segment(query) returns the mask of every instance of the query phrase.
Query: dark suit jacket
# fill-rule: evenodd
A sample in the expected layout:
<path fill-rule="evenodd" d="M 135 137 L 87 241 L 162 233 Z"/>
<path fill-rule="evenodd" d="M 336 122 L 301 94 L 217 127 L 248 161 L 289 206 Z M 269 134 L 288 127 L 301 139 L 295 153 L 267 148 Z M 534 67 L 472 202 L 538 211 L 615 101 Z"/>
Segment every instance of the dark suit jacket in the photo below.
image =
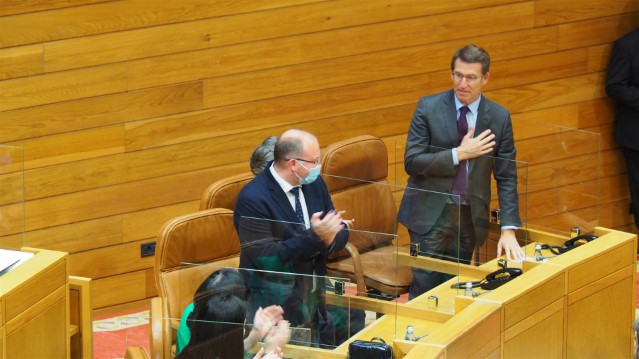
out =
<path fill-rule="evenodd" d="M 409 129 L 404 160 L 405 169 L 409 176 L 408 185 L 404 193 L 397 219 L 410 230 L 419 234 L 426 234 L 432 227 L 442 212 L 448 196 L 440 193 L 450 193 L 458 167 L 453 165 L 452 149 L 459 145 L 457 130 L 457 117 L 453 90 L 421 98 L 418 104 Z M 522 226 L 519 215 L 517 185 L 517 167 L 514 161 L 516 152 L 514 142 L 510 114 L 506 109 L 482 96 L 478 111 L 475 136 L 489 128 L 495 136 L 495 146 L 491 154 L 470 160 L 469 165 L 468 200 L 471 207 L 472 219 L 478 244 L 482 244 L 487 236 L 489 217 L 489 207 L 491 199 L 490 178 L 492 172 L 497 183 L 501 220 L 502 225 Z"/>
<path fill-rule="evenodd" d="M 617 40 L 614 45 L 608 69 L 606 85 L 606 92 L 615 102 L 617 106 L 615 130 L 615 141 L 621 145 L 635 150 L 639 150 L 639 41 L 639 27 L 633 31 L 625 35 Z"/>
<path fill-rule="evenodd" d="M 303 224 L 297 224 L 295 212 L 286 195 L 271 173 L 269 166 L 243 188 L 236 201 L 234 213 L 234 222 L 241 243 L 240 268 L 292 273 L 303 275 L 326 276 L 326 258 L 329 253 L 344 248 L 348 239 L 348 233 L 345 229 L 338 233 L 331 247 L 327 248 L 317 235 L 311 230 L 305 229 Z M 308 295 L 312 285 L 310 276 L 287 276 L 275 273 L 260 273 L 256 275 L 246 275 L 249 271 L 243 271 L 252 295 L 261 297 L 251 302 L 260 302 L 262 306 L 273 304 L 283 305 L 287 315 L 299 315 L 298 319 L 286 317 L 295 326 L 313 316 L 313 310 L 306 301 L 317 301 Z M 309 215 L 322 211 L 326 213 L 335 209 L 323 179 L 319 177 L 316 181 L 302 187 Z M 304 302 L 310 311 L 301 313 L 298 302 Z M 297 307 L 291 310 L 286 309 L 290 307 Z M 255 308 L 248 308 L 250 313 Z"/>

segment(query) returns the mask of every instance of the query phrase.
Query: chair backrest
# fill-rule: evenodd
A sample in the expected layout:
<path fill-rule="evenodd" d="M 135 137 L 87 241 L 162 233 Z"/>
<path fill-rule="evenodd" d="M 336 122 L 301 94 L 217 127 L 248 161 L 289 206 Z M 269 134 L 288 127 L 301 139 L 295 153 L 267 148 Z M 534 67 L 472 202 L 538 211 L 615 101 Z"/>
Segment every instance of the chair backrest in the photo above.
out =
<path fill-rule="evenodd" d="M 204 192 L 200 201 L 200 210 L 215 208 L 226 208 L 232 210 L 234 209 L 235 202 L 240 191 L 248 182 L 254 178 L 253 172 L 246 172 L 218 180 L 210 185 Z"/>
<path fill-rule="evenodd" d="M 356 246 L 360 252 L 365 252 L 373 249 L 391 244 L 393 238 L 392 234 L 396 233 L 396 208 L 395 201 L 387 180 L 388 172 L 388 156 L 386 146 L 381 139 L 367 135 L 363 135 L 337 142 L 326 147 L 322 154 L 322 177 L 326 183 L 336 209 L 346 211 L 343 218 L 355 218 L 354 229 L 376 233 L 384 233 L 388 235 L 375 236 L 371 233 L 351 232 L 349 242 Z M 332 256 L 332 258 L 340 257 L 347 254 L 343 252 Z"/>
<path fill-rule="evenodd" d="M 240 245 L 238 237 L 233 224 L 233 213 L 230 209 L 217 208 L 197 212 L 177 217 L 167 222 L 163 225 L 157 238 L 154 274 L 159 297 L 162 301 L 162 315 L 166 318 L 177 318 L 171 320 L 171 327 L 177 328 L 184 308 L 193 301 L 193 295 L 205 278 L 216 269 L 220 267 L 238 267 L 239 263 Z M 185 263 L 212 264 L 210 265 L 185 265 Z"/>

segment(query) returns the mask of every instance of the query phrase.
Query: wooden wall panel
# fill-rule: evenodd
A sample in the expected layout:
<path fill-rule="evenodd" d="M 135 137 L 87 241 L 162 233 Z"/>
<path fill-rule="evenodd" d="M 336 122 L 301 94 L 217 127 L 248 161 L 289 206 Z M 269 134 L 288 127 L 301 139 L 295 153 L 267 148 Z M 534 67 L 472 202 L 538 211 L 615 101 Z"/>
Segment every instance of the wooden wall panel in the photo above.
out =
<path fill-rule="evenodd" d="M 7 80 L 0 83 L 0 111 L 9 110 L 63 101 L 122 92 L 126 90 L 126 78 L 127 68 L 121 64 L 111 64 L 100 67 L 81 69 L 65 72 L 46 74 Z"/>
<path fill-rule="evenodd" d="M 81 191 L 61 196 L 55 196 L 26 202 L 24 211 L 30 214 L 26 219 L 25 224 L 27 231 L 92 219 L 151 208 L 179 203 L 198 198 L 207 186 L 218 178 L 246 171 L 246 165 L 243 161 L 229 166 L 216 167 L 200 171 L 188 172 L 172 176 L 165 176 L 143 181 L 127 183 L 119 186 L 111 186 L 88 191 Z"/>
<path fill-rule="evenodd" d="M 589 72 L 606 71 L 612 49 L 612 44 L 606 44 L 602 45 L 588 47 L 588 68 Z"/>
<path fill-rule="evenodd" d="M 527 173 L 520 171 L 528 184 L 529 197 L 523 201 L 532 224 L 569 229 L 565 222 L 631 229 L 623 158 L 612 138 L 614 109 L 603 89 L 612 40 L 639 25 L 639 6 L 635 1 L 569 0 L 471 0 L 462 2 L 407 0 L 187 0 L 176 2 L 156 0 L 93 0 L 19 1 L 0 2 L 0 28 L 13 30 L 0 33 L 0 142 L 24 147 L 24 181 L 18 180 L 20 165 L 2 166 L 0 181 L 13 184 L 0 189 L 0 242 L 7 246 L 19 244 L 69 251 L 71 274 L 95 277 L 92 298 L 96 308 L 141 300 L 156 295 L 151 258 L 140 258 L 139 244 L 154 240 L 161 225 L 170 218 L 196 210 L 201 192 L 212 182 L 224 176 L 247 171 L 250 152 L 265 137 L 295 126 L 315 133 L 322 146 L 356 135 L 370 134 L 384 139 L 389 156 L 389 181 L 398 205 L 407 179 L 402 165 L 406 134 L 418 98 L 451 88 L 450 59 L 455 49 L 472 42 L 486 48 L 492 56 L 491 77 L 484 94 L 511 110 L 519 160 L 529 162 Z M 567 134 L 564 127 L 599 133 L 599 162 L 586 132 Z M 570 150 L 557 151 L 561 143 Z"/>
<path fill-rule="evenodd" d="M 398 18 L 422 16 L 453 9 L 459 11 L 455 4 L 440 1 L 428 2 L 414 1 L 392 2 L 393 12 L 388 11 L 389 4 L 382 2 L 344 1 L 337 7 L 334 2 L 322 2 L 302 7 L 293 6 L 196 21 L 182 22 L 174 24 L 72 39 L 53 43 L 46 46 L 44 63 L 47 71 L 58 71 L 68 69 L 156 56 L 256 41 L 267 39 L 341 28 L 391 20 Z M 500 16 L 508 17 L 513 20 L 504 23 L 514 24 L 522 21 L 515 21 L 518 15 L 508 8 L 488 8 L 479 13 L 458 14 L 465 17 L 479 19 L 485 16 L 494 16 L 497 10 Z M 456 23 L 456 12 L 437 17 L 443 24 L 433 24 L 435 29 L 441 29 L 447 32 L 438 34 L 442 36 L 457 32 L 461 29 L 447 25 Z M 518 20 L 529 21 L 532 2 L 526 5 L 527 16 L 521 16 Z M 462 7 L 469 8 L 476 7 L 480 0 L 465 2 Z M 510 2 L 497 0 L 491 2 L 495 4 Z M 520 9 L 520 4 L 512 9 Z M 288 18 L 293 21 L 281 21 Z"/>
<path fill-rule="evenodd" d="M 69 271 L 83 277 L 96 278 L 102 278 L 127 273 L 152 267 L 154 263 L 154 256 L 140 258 L 140 247 L 146 240 L 132 242 L 109 246 L 92 250 L 70 254 Z"/>
<path fill-rule="evenodd" d="M 100 127 L 64 133 L 56 135 L 42 137 L 8 143 L 9 145 L 31 149 L 25 152 L 24 159 L 24 169 L 26 170 L 63 163 L 71 162 L 114 154 L 123 153 L 125 149 L 124 127 L 120 125 Z M 97 137 L 101 141 L 94 141 Z"/>
<path fill-rule="evenodd" d="M 42 61 L 43 55 L 43 49 L 42 45 L 33 45 L 16 48 L 0 49 L 0 80 L 39 74 L 43 72 L 43 65 Z"/>
<path fill-rule="evenodd" d="M 202 82 L 193 82 L 117 94 L 63 102 L 4 112 L 0 117 L 0 125 L 5 131 L 0 132 L 0 141 L 6 142 L 92 128 L 184 112 L 195 111 L 202 108 Z"/>
<path fill-rule="evenodd" d="M 79 6 L 49 11 L 34 11 L 15 16 L 0 18 L 0 28 L 12 28 L 15 32 L 6 32 L 0 33 L 0 46 L 5 47 L 40 42 L 49 42 L 55 40 L 141 28 L 157 25 L 221 16 L 237 13 L 258 11 L 275 7 L 316 2 L 326 0 L 281 0 L 261 1 L 241 0 L 235 1 L 217 0 L 184 0 L 177 2 L 158 0 L 129 0 L 127 1 L 109 1 L 105 3 L 88 6 Z M 42 4 L 49 1 L 41 0 Z M 85 2 L 99 2 L 90 0 Z"/>
<path fill-rule="evenodd" d="M 531 4 L 524 3 L 491 8 L 456 12 L 444 23 L 440 23 L 431 17 L 415 18 L 394 22 L 381 22 L 376 24 L 274 39 L 213 49 L 187 52 L 174 55 L 159 56 L 130 63 L 129 84 L 131 88 L 136 88 L 163 85 L 169 82 L 180 82 L 308 62 L 353 55 L 399 47 L 407 47 L 435 41 L 443 36 L 453 39 L 497 33 L 530 27 L 522 18 L 533 10 Z M 476 16 L 487 16 L 503 20 L 490 27 L 480 26 L 481 21 Z M 506 12 L 510 17 L 519 18 L 518 23 L 501 16 Z M 468 32 L 469 22 L 477 21 L 472 32 Z M 463 22 L 458 22 L 459 16 L 464 16 L 468 19 Z M 392 38 L 394 41 L 379 41 Z"/>
<path fill-rule="evenodd" d="M 123 303 L 132 302 L 147 298 L 147 277 L 145 269 L 120 275 L 112 276 L 100 279 L 94 279 L 91 283 L 91 304 L 93 308 L 101 308 Z"/>
<path fill-rule="evenodd" d="M 27 0 L 3 0 L 0 10 L 0 16 L 11 15 L 23 13 L 27 13 L 53 9 L 89 4 L 102 2 L 113 1 L 111 0 Z"/>
<path fill-rule="evenodd" d="M 516 112 L 522 112 L 529 111 L 600 98 L 605 96 L 603 87 L 604 81 L 604 73 L 594 73 L 591 74 L 530 85 L 519 86 L 495 91 L 488 91 L 486 94 L 499 103 L 509 103 L 511 111 Z"/>
<path fill-rule="evenodd" d="M 606 98 L 605 99 L 593 100 L 585 102 L 579 104 L 579 111 L 578 115 L 579 121 L 578 128 L 585 128 L 592 127 L 597 125 L 606 124 L 612 125 L 614 118 L 614 104 L 610 99 Z"/>
<path fill-rule="evenodd" d="M 562 24 L 558 26 L 558 33 L 559 49 L 566 49 L 604 44 L 612 42 L 619 37 L 635 28 L 639 19 L 637 13 L 633 13 L 623 15 L 599 18 L 591 20 Z"/>
<path fill-rule="evenodd" d="M 613 1 L 605 0 L 562 1 L 548 0 L 537 0 L 535 10 L 535 26 L 544 26 L 578 21 L 581 20 L 591 19 L 620 14 L 639 11 L 639 3 L 634 0 L 617 0 Z"/>

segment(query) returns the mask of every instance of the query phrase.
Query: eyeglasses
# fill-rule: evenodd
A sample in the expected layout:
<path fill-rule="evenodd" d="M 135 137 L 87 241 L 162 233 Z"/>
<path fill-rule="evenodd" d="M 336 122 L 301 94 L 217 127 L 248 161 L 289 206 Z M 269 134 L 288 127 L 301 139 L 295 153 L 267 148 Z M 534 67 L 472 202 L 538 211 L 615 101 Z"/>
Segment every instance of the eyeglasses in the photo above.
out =
<path fill-rule="evenodd" d="M 452 74 L 453 78 L 456 83 L 460 83 L 465 77 L 467 84 L 473 84 L 480 78 L 475 75 L 464 75 L 458 72 L 452 72 Z"/>
<path fill-rule="evenodd" d="M 316 165 L 316 166 L 320 165 L 320 159 L 319 159 L 312 161 L 307 160 L 299 158 L 292 158 L 299 161 L 307 162 L 308 163 L 312 163 Z"/>

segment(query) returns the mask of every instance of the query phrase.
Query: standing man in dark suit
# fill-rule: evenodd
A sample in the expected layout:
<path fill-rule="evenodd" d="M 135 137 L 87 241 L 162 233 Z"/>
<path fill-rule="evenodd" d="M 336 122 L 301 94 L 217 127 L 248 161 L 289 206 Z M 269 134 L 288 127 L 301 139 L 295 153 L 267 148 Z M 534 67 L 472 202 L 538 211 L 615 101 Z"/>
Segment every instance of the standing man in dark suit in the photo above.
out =
<path fill-rule="evenodd" d="M 621 146 L 626 161 L 631 200 L 631 207 L 636 226 L 639 230 L 639 28 L 619 38 L 614 45 L 608 69 L 606 85 L 606 94 L 616 102 L 615 131 L 615 141 Z"/>
<path fill-rule="evenodd" d="M 498 257 L 504 251 L 508 259 L 523 260 L 524 254 L 515 237 L 515 230 L 522 225 L 519 215 L 514 141 L 510 116 L 506 109 L 482 96 L 481 90 L 489 78 L 490 57 L 486 51 L 474 45 L 468 45 L 455 52 L 451 62 L 453 89 L 445 92 L 420 98 L 409 129 L 404 160 L 405 170 L 409 174 L 408 187 L 405 191 L 398 214 L 398 220 L 408 228 L 412 243 L 420 243 L 420 251 L 432 257 L 470 263 L 474 248 L 482 244 L 487 237 L 489 220 L 489 205 L 491 200 L 490 177 L 492 172 L 497 182 L 502 230 L 497 249 Z M 448 280 L 451 276 L 443 273 L 414 268 L 412 282 L 409 295 L 411 299 Z"/>
<path fill-rule="evenodd" d="M 341 212 L 335 211 L 328 189 L 319 174 L 320 170 L 320 148 L 316 137 L 305 131 L 291 129 L 280 136 L 274 147 L 274 161 L 242 189 L 236 202 L 233 219 L 241 242 L 240 269 L 293 273 L 298 275 L 289 277 L 279 274 L 244 271 L 250 295 L 247 319 L 261 306 L 280 305 L 284 308 L 284 317 L 294 326 L 311 328 L 313 340 L 330 345 L 334 339 L 334 329 L 327 313 L 324 297 L 325 283 L 318 276 L 326 276 L 326 258 L 329 253 L 343 249 L 348 239 L 348 233 L 341 218 Z"/>

